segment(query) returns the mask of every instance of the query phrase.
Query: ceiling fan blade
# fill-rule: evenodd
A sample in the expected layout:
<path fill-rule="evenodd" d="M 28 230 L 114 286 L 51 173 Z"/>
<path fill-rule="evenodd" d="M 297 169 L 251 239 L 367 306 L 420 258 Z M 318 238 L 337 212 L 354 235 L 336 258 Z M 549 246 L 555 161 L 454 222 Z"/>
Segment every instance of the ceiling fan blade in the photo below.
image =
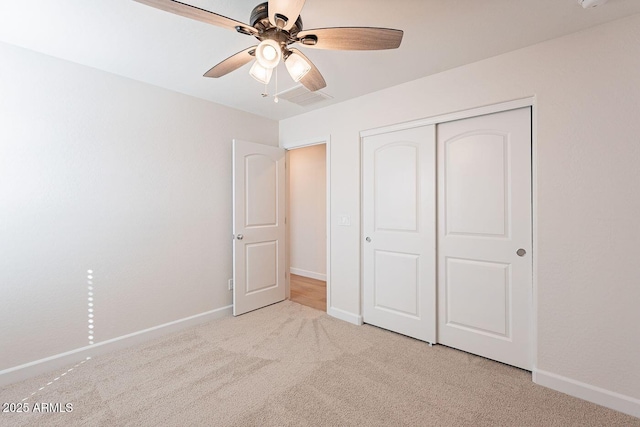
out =
<path fill-rule="evenodd" d="M 311 68 L 307 73 L 299 82 L 304 86 L 310 91 L 314 92 L 323 88 L 326 87 L 326 83 L 323 77 L 315 65 L 299 50 L 294 48 L 295 49 L 290 49 L 290 51 L 299 55 L 305 60 L 307 61 Z"/>
<path fill-rule="evenodd" d="M 300 43 L 307 47 L 311 48 L 337 50 L 375 50 L 394 49 L 400 46 L 403 36 L 403 31 L 394 29 L 367 27 L 337 27 L 333 28 L 327 28 L 307 30 L 299 32 L 297 36 Z"/>
<path fill-rule="evenodd" d="M 182 16 L 228 29 L 235 30 L 241 29 L 243 33 L 252 35 L 257 34 L 257 30 L 249 25 L 203 9 L 173 0 L 133 0 L 140 3 Z"/>
<path fill-rule="evenodd" d="M 253 46 L 233 55 L 216 65 L 204 74 L 205 77 L 219 78 L 243 66 L 255 58 L 255 50 L 257 46 Z"/>
<path fill-rule="evenodd" d="M 276 15 L 280 15 L 286 18 L 286 22 L 284 24 L 283 29 L 288 31 L 292 28 L 298 18 L 305 3 L 305 0 L 269 0 L 268 4 L 269 20 L 274 26 L 278 26 L 278 20 Z"/>

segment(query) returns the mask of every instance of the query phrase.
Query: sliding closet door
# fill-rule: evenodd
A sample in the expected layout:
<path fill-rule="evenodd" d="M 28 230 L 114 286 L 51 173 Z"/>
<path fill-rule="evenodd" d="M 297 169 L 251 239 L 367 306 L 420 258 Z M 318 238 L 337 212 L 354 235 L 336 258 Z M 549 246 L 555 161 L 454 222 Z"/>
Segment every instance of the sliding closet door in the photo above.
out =
<path fill-rule="evenodd" d="M 365 322 L 428 342 L 435 342 L 436 322 L 435 279 L 436 198 L 435 171 L 435 126 L 431 125 L 389 133 L 365 137 L 362 144 L 363 192 L 363 240 L 362 244 L 364 295 L 363 318 Z"/>
<path fill-rule="evenodd" d="M 531 370 L 532 228 L 531 203 L 531 108 L 524 108 L 446 123 L 438 127 L 438 342 L 453 347 L 525 369 Z"/>

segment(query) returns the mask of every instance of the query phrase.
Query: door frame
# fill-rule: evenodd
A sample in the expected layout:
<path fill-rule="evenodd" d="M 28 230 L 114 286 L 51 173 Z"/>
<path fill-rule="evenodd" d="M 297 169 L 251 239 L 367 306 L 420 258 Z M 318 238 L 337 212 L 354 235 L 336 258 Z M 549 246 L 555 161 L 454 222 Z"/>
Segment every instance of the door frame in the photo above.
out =
<path fill-rule="evenodd" d="M 523 108 L 531 107 L 531 172 L 532 198 L 531 203 L 532 225 L 532 250 L 531 254 L 532 264 L 532 303 L 530 309 L 531 326 L 529 331 L 531 343 L 532 374 L 534 383 L 538 360 L 537 356 L 538 316 L 538 259 L 537 255 L 538 239 L 538 178 L 537 165 L 538 161 L 537 132 L 537 98 L 534 96 L 507 101 L 425 118 L 377 128 L 361 131 L 359 135 L 360 139 L 361 174 L 360 205 L 362 207 L 363 200 L 362 159 L 363 145 L 365 137 L 430 125 L 437 125 L 442 123 Z M 362 265 L 362 252 L 363 231 L 361 226 L 360 237 L 360 313 L 362 317 L 364 287 Z M 364 213 L 361 207 L 361 224 Z"/>
<path fill-rule="evenodd" d="M 326 136 L 318 137 L 297 141 L 280 143 L 280 148 L 285 149 L 286 153 L 286 198 L 285 203 L 287 215 L 290 207 L 289 179 L 290 175 L 289 158 L 289 151 L 296 149 L 317 145 L 325 144 L 326 151 L 325 160 L 326 190 L 326 243 L 326 287 L 327 313 L 331 308 L 331 205 L 331 134 Z M 285 297 L 290 300 L 290 224 L 287 217 L 286 226 L 285 249 L 285 265 L 286 269 L 285 286 Z"/>

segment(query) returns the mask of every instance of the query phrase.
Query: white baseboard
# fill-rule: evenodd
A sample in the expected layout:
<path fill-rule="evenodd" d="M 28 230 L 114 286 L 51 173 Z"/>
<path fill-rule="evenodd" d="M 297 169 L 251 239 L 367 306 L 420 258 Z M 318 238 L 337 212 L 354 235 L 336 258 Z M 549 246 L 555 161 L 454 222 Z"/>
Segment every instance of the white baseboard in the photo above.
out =
<path fill-rule="evenodd" d="M 176 332 L 216 319 L 232 315 L 232 306 L 227 306 L 218 309 L 181 319 L 146 329 L 80 348 L 10 368 L 0 371 L 0 387 L 40 375 L 49 372 L 68 367 L 86 359 L 117 350 L 125 348 L 165 335 Z"/>
<path fill-rule="evenodd" d="M 640 418 L 640 400 L 608 390 L 545 371 L 534 369 L 532 377 L 535 383 L 569 395 L 633 416 Z"/>
<path fill-rule="evenodd" d="M 318 280 L 325 281 L 326 281 L 326 274 L 319 273 L 292 267 L 290 267 L 290 274 L 293 274 Z"/>
<path fill-rule="evenodd" d="M 363 324 L 362 316 L 358 315 L 339 309 L 332 307 L 328 307 L 327 314 L 338 319 L 360 326 Z"/>

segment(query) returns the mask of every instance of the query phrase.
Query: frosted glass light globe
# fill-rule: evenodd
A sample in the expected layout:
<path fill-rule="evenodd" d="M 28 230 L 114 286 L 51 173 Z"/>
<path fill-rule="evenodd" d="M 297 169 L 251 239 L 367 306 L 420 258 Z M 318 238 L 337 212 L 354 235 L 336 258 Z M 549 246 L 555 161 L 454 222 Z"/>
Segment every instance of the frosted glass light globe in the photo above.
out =
<path fill-rule="evenodd" d="M 276 49 L 269 45 L 268 45 L 263 49 L 262 53 L 265 59 L 269 61 L 273 61 L 273 59 L 275 59 L 277 55 L 277 53 Z"/>
<path fill-rule="evenodd" d="M 255 54 L 257 62 L 263 67 L 267 69 L 272 69 L 276 67 L 280 61 L 282 54 L 282 49 L 279 43 L 274 40 L 263 40 L 257 47 Z"/>
<path fill-rule="evenodd" d="M 299 82 L 311 69 L 311 65 L 300 55 L 296 53 L 291 53 L 285 61 L 286 67 L 290 75 L 295 82 Z"/>

